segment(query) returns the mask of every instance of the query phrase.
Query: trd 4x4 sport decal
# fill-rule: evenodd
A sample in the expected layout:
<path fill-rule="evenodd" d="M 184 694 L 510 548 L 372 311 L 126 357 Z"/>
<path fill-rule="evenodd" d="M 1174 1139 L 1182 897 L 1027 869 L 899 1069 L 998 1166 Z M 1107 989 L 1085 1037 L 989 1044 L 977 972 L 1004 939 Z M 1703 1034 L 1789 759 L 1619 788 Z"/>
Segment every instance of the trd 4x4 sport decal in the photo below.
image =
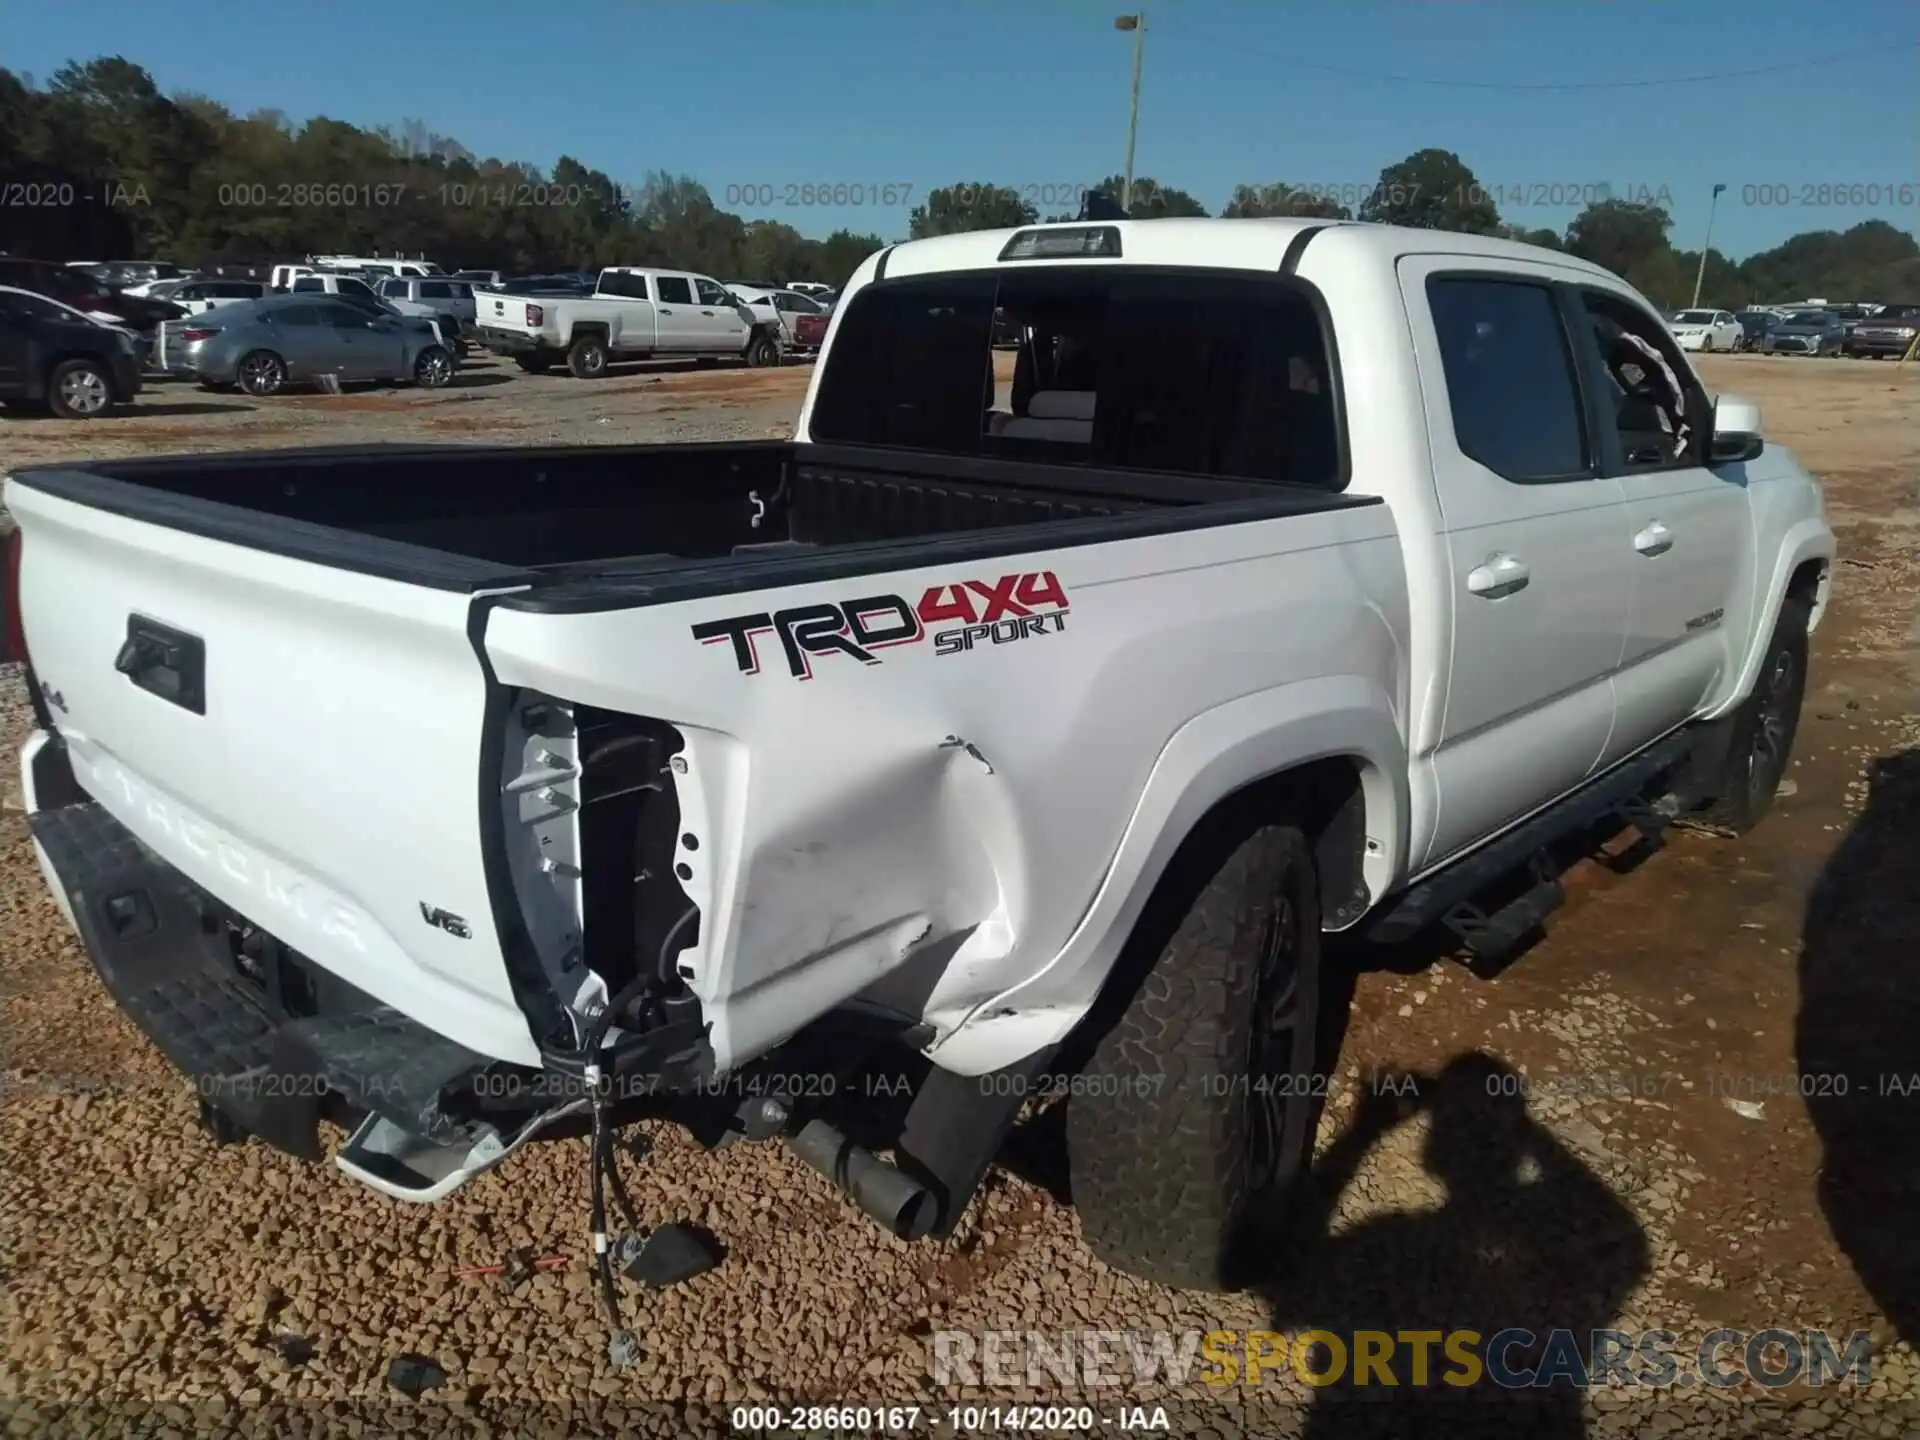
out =
<path fill-rule="evenodd" d="M 692 625 L 692 636 L 707 646 L 729 642 L 740 673 L 760 673 L 759 636 L 776 634 L 791 675 L 803 681 L 812 678 L 811 658 L 839 652 L 868 665 L 880 664 L 879 650 L 932 639 L 936 655 L 962 654 L 982 645 L 1000 645 L 1063 630 L 1070 603 L 1053 571 L 1004 575 L 991 582 L 975 579 L 929 587 L 915 605 L 900 595 L 879 595 L 738 616 Z"/>

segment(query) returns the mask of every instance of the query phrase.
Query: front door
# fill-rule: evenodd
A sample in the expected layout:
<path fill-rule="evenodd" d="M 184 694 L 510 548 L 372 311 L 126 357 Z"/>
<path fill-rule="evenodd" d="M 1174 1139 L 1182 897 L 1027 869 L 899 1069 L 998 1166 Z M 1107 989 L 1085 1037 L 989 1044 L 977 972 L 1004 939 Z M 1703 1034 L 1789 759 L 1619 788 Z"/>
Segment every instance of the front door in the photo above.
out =
<path fill-rule="evenodd" d="M 321 309 L 322 319 L 333 331 L 333 352 L 338 375 L 344 381 L 361 381 L 383 378 L 395 373 L 394 353 L 397 349 L 397 339 L 392 332 L 380 330 L 378 321 L 365 312 L 345 303 L 327 302 Z"/>
<path fill-rule="evenodd" d="M 1597 401 L 1603 468 L 1620 479 L 1624 498 L 1621 528 L 1613 542 L 1630 568 L 1631 603 L 1616 687 L 1616 723 L 1601 763 L 1621 761 L 1693 717 L 1739 659 L 1729 637 L 1746 635 L 1754 578 L 1754 530 L 1743 465 L 1708 468 L 1713 410 L 1701 384 L 1657 317 L 1626 292 L 1583 285 L 1577 299 L 1584 318 L 1582 350 Z"/>
<path fill-rule="evenodd" d="M 1436 746 L 1415 773 L 1429 791 L 1426 833 L 1412 836 L 1415 868 L 1431 868 L 1582 783 L 1598 763 L 1613 723 L 1612 683 L 1626 623 L 1629 570 L 1617 543 L 1624 494 L 1619 479 L 1605 475 L 1585 417 L 1585 382 L 1575 360 L 1567 294 L 1555 269 L 1476 271 L 1469 257 L 1423 256 L 1404 259 L 1399 269 L 1421 375 L 1450 594 L 1452 643 L 1446 664 L 1444 709 Z"/>
<path fill-rule="evenodd" d="M 703 340 L 702 349 L 715 352 L 741 352 L 745 349 L 749 328 L 732 296 L 718 283 L 705 277 L 694 277 L 696 296 L 696 312 L 699 316 Z"/>

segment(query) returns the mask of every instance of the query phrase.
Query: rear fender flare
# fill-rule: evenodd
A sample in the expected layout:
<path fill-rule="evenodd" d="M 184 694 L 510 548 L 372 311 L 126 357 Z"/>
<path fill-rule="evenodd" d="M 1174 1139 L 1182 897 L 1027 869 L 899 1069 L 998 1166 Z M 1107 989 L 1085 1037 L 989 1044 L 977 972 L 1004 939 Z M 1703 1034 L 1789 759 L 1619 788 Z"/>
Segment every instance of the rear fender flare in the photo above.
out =
<path fill-rule="evenodd" d="M 1190 832 L 1220 803 L 1252 785 L 1317 761 L 1344 758 L 1355 763 L 1364 804 L 1364 850 L 1359 868 L 1369 903 L 1377 902 L 1406 870 L 1409 803 L 1405 741 L 1388 696 L 1375 681 L 1359 676 L 1330 676 L 1293 683 L 1226 702 L 1188 721 L 1164 746 L 1091 903 L 1064 947 L 1048 962 L 952 1022 L 928 1054 L 943 1067 L 964 1075 L 983 1075 L 1064 1038 L 1092 1005 L 1166 868 Z"/>

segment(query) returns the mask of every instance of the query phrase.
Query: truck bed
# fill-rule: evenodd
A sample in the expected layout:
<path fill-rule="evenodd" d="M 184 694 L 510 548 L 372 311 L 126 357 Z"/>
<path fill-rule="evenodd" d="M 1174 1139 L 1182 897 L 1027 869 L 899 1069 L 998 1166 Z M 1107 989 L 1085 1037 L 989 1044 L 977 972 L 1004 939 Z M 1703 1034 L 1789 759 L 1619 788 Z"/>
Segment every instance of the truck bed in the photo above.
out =
<path fill-rule="evenodd" d="M 1406 591 L 1394 518 L 1376 498 L 1294 487 L 882 449 L 754 444 L 550 449 L 395 447 L 145 459 L 15 473 L 5 495 L 24 536 L 19 579 L 30 662 L 80 791 L 187 881 L 324 972 L 483 1057 L 531 1065 L 566 1044 L 581 996 L 647 975 L 673 1003 L 694 1002 L 717 1071 L 766 1053 L 795 1023 L 885 983 L 927 992 L 893 1000 L 946 1026 L 1067 943 L 1107 875 L 1151 777 L 1182 773 L 1162 756 L 1201 710 L 1296 705 L 1328 744 L 1349 744 L 1354 713 L 1399 713 Z"/>
<path fill-rule="evenodd" d="M 898 543 L 976 532 L 1003 549 L 1015 527 L 1054 525 L 1048 545 L 1368 504 L 1368 500 L 1302 487 L 773 441 L 671 445 L 503 449 L 461 446 L 368 446 L 131 459 L 18 471 L 19 483 L 121 515 L 343 569 L 454 590 L 605 586 L 624 577 L 655 588 L 676 575 L 706 593 L 725 587 L 718 568 L 757 588 L 819 570 L 823 552 L 878 545 L 875 564 L 896 565 Z M 1042 542 L 1023 533 L 1018 549 Z"/>

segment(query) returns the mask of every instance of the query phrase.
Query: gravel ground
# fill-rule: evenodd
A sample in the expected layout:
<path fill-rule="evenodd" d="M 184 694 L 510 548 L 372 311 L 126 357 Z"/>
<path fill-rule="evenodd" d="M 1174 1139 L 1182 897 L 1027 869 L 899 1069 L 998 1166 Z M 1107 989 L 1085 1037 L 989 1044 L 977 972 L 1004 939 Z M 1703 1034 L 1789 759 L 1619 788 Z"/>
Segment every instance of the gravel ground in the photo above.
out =
<path fill-rule="evenodd" d="M 1705 361 L 1709 382 L 1762 399 L 1770 428 L 1824 478 L 1845 557 L 1821 635 L 1792 777 L 1774 817 L 1741 843 L 1685 832 L 1638 866 L 1583 864 L 1546 939 L 1495 978 L 1478 978 L 1434 951 L 1343 953 L 1332 1008 L 1346 1006 L 1340 1060 L 1296 1244 L 1253 1292 L 1228 1298 L 1165 1291 L 1110 1272 L 1079 1248 L 1048 1115 L 1017 1135 L 954 1240 L 915 1247 L 882 1235 L 783 1150 L 746 1145 L 708 1154 L 672 1127 L 646 1126 L 654 1153 L 632 1176 L 643 1219 L 705 1224 L 728 1251 L 721 1268 L 668 1292 L 628 1295 L 646 1355 L 633 1372 L 610 1372 L 584 1257 L 586 1157 L 578 1140 L 536 1146 L 436 1208 L 409 1208 L 255 1146 L 213 1149 L 195 1132 L 192 1096 L 107 1000 L 43 890 L 12 787 L 0 812 L 0 1418 L 41 1434 L 57 1401 L 93 1402 L 62 1422 L 76 1429 L 135 1416 L 177 1428 L 436 1430 L 723 1433 L 734 1401 L 922 1405 L 921 1430 L 963 1398 L 1006 1406 L 1029 1391 L 936 1387 L 928 1337 L 936 1330 L 1480 1329 L 1608 1326 L 1675 1331 L 1683 1355 L 1714 1327 L 1872 1330 L 1876 1351 L 1868 1386 L 1594 1391 L 1526 1406 L 1451 1404 L 1445 1416 L 1495 1434 L 1912 1435 L 1920 1410 L 1919 1108 L 1904 1095 L 1765 1092 L 1766 1077 L 1920 1072 L 1920 1005 L 1910 973 L 1920 894 L 1912 840 L 1920 804 L 1917 368 L 1731 357 Z M 801 371 L 620 377 L 600 384 L 517 376 L 424 398 L 402 392 L 245 404 L 160 386 L 129 415 L 82 428 L 37 421 L 0 424 L 0 467 L 67 456 L 432 436 L 514 443 L 714 438 L 781 433 L 806 382 Z M 1110 1419 L 1123 1400 L 1166 1404 L 1173 1434 L 1438 1434 L 1432 1420 L 1288 1381 L 1230 1400 L 1204 1386 L 1031 1391 L 1053 1404 L 1080 1394 Z M 434 1357 L 448 1380 L 419 1401 L 395 1399 L 383 1377 L 403 1351 Z M 516 1288 L 458 1273 L 520 1249 L 569 1259 Z M 18 679 L 0 671 L 0 745 L 10 754 L 28 723 Z M 1407 1096 L 1381 1076 L 1425 1076 Z"/>

